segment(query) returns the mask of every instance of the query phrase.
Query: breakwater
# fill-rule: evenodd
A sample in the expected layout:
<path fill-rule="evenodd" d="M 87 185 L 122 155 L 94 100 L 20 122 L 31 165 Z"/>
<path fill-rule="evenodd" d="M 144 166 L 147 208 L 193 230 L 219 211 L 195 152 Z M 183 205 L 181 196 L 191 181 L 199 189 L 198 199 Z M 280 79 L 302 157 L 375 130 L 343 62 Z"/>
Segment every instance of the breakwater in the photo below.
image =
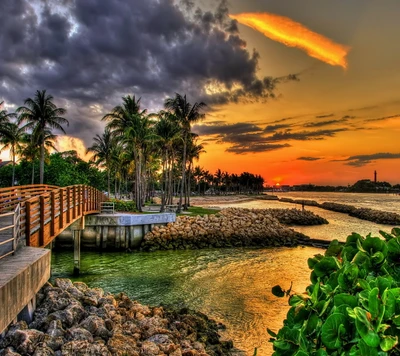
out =
<path fill-rule="evenodd" d="M 295 246 L 301 243 L 307 244 L 309 238 L 305 235 L 295 231 L 284 225 L 308 225 L 327 224 L 326 220 L 309 211 L 303 211 L 296 209 L 254 209 L 229 208 L 221 210 L 218 214 L 192 217 L 188 216 L 179 216 L 175 223 L 162 227 L 156 227 L 150 232 L 146 234 L 140 248 L 146 251 L 178 249 L 196 249 L 216 247 L 232 247 L 251 246 L 256 247 L 279 246 Z"/>
<path fill-rule="evenodd" d="M 280 198 L 279 201 L 282 202 L 297 204 L 304 206 L 309 206 L 318 207 L 323 209 L 347 214 L 353 217 L 381 224 L 396 226 L 394 225 L 400 225 L 400 214 L 392 212 L 383 211 L 371 208 L 358 208 L 352 205 L 333 202 L 329 202 L 319 203 L 314 200 L 300 199 L 284 198 Z"/>
<path fill-rule="evenodd" d="M 7 355 L 118 355 L 167 355 L 176 356 L 191 355 L 195 356 L 212 355 L 229 355 L 229 351 L 233 346 L 231 341 L 220 341 L 218 331 L 221 326 L 209 319 L 206 315 L 186 309 L 174 310 L 162 307 L 150 307 L 131 300 L 125 293 L 114 295 L 105 292 L 99 288 L 88 288 L 86 284 L 65 279 L 57 279 L 54 286 L 48 282 L 37 295 L 38 305 L 34 319 L 28 326 L 23 320 L 11 326 L 5 336 L 0 341 L 0 355 Z"/>

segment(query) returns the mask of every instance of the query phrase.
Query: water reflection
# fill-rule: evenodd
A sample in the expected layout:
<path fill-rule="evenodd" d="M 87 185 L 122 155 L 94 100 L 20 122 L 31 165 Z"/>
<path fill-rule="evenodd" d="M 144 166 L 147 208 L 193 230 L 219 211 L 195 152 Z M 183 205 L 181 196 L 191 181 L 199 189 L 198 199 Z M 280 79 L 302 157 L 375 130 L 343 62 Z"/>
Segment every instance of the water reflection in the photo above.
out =
<path fill-rule="evenodd" d="M 255 347 L 259 347 L 259 355 L 268 355 L 273 352 L 266 329 L 279 330 L 288 309 L 287 299 L 274 297 L 270 291 L 273 286 L 278 284 L 287 289 L 292 281 L 294 291 L 303 292 L 309 283 L 309 271 L 307 267 L 307 259 L 322 251 L 315 248 L 298 248 L 197 250 L 199 251 L 161 251 L 153 253 L 108 253 L 82 252 L 82 275 L 77 279 L 93 287 L 100 287 L 112 293 L 124 291 L 132 298 L 146 304 L 168 304 L 178 306 L 184 305 L 203 312 L 226 325 L 227 329 L 223 332 L 223 336 L 234 340 L 235 345 L 247 355 L 251 355 Z M 75 278 L 71 275 L 72 267 L 72 252 L 53 253 L 52 279 L 59 277 Z"/>

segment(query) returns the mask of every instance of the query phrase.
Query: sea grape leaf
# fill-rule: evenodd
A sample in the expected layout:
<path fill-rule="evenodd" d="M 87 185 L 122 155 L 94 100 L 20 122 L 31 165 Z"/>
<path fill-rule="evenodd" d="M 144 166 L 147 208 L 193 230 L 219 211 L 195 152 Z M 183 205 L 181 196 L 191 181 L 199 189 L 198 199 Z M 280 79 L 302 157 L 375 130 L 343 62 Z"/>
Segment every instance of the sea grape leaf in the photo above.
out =
<path fill-rule="evenodd" d="M 284 290 L 278 285 L 277 285 L 273 287 L 272 288 L 272 294 L 278 297 L 283 297 L 285 294 Z"/>
<path fill-rule="evenodd" d="M 358 266 L 355 264 L 349 264 L 342 270 L 338 277 L 338 282 L 339 286 L 345 290 L 352 288 L 355 283 L 358 276 L 359 270 Z"/>
<path fill-rule="evenodd" d="M 305 300 L 306 299 L 297 294 L 290 296 L 289 301 L 289 305 L 292 306 L 296 306 L 300 304 L 304 304 Z"/>
<path fill-rule="evenodd" d="M 316 352 L 315 356 L 326 356 L 329 354 L 325 351 L 327 350 L 321 349 L 320 349 Z"/>
<path fill-rule="evenodd" d="M 387 251 L 387 247 L 385 242 L 379 238 L 377 237 L 367 237 L 364 242 L 363 240 L 362 246 L 365 251 L 371 255 L 379 251 L 386 255 Z"/>
<path fill-rule="evenodd" d="M 271 330 L 272 329 L 267 328 L 267 331 L 269 335 L 275 338 L 277 337 L 277 334 Z"/>
<path fill-rule="evenodd" d="M 392 234 L 397 237 L 399 237 L 400 235 L 400 228 L 394 227 L 393 229 L 392 227 L 391 234 Z"/>
<path fill-rule="evenodd" d="M 386 289 L 390 289 L 392 284 L 392 279 L 388 276 L 389 277 L 384 277 L 378 276 L 376 280 L 376 285 L 379 289 L 379 294 L 382 295 Z"/>
<path fill-rule="evenodd" d="M 273 343 L 274 347 L 280 350 L 284 350 L 287 351 L 291 349 L 293 345 L 285 340 L 274 340 Z"/>
<path fill-rule="evenodd" d="M 383 295 L 382 299 L 385 306 L 384 317 L 385 320 L 392 318 L 394 316 L 396 309 L 396 298 L 392 290 L 385 290 L 383 294 Z"/>
<path fill-rule="evenodd" d="M 394 236 L 391 234 L 384 232 L 386 231 L 380 230 L 379 231 L 379 232 L 385 239 L 387 241 L 391 240 Z"/>
<path fill-rule="evenodd" d="M 378 299 L 379 291 L 378 287 L 375 287 L 370 291 L 368 301 L 368 305 L 369 311 L 371 315 L 372 319 L 377 319 L 380 313 L 380 300 Z"/>
<path fill-rule="evenodd" d="M 293 355 L 296 356 L 309 356 L 309 353 L 307 353 L 301 350 L 299 350 Z"/>
<path fill-rule="evenodd" d="M 318 314 L 314 313 L 312 313 L 309 317 L 305 328 L 305 332 L 306 336 L 309 336 L 315 333 L 316 331 L 320 320 Z"/>
<path fill-rule="evenodd" d="M 345 293 L 341 293 L 334 296 L 334 304 L 335 306 L 346 305 L 352 308 L 355 308 L 358 304 L 357 298 L 354 296 L 350 294 Z"/>
<path fill-rule="evenodd" d="M 371 256 L 371 260 L 374 265 L 378 265 L 382 263 L 385 259 L 385 255 L 380 251 L 378 251 Z"/>
<path fill-rule="evenodd" d="M 324 345 L 329 349 L 337 349 L 341 347 L 343 342 L 342 340 L 342 336 L 345 332 L 346 328 L 345 328 L 344 324 L 347 324 L 347 320 L 345 315 L 338 313 L 332 313 L 326 320 L 321 329 L 321 339 Z"/>
<path fill-rule="evenodd" d="M 377 333 L 374 331 L 373 326 L 370 321 L 371 316 L 367 311 L 361 308 L 357 307 L 354 310 L 356 317 L 356 327 L 358 332 L 366 344 L 371 347 L 376 347 L 380 344 L 380 339 Z"/>
<path fill-rule="evenodd" d="M 343 248 L 343 246 L 337 239 L 333 239 L 335 240 L 332 240 L 328 248 L 325 253 L 325 256 L 331 256 L 335 257 L 339 255 Z"/>
<path fill-rule="evenodd" d="M 314 271 L 318 277 L 322 277 L 328 275 L 329 275 L 334 271 L 338 269 L 338 266 L 335 258 L 328 256 L 330 257 L 326 257 L 317 263 L 314 267 Z"/>
<path fill-rule="evenodd" d="M 396 336 L 383 336 L 382 341 L 381 339 L 380 345 L 381 349 L 386 352 L 389 351 L 395 347 L 398 343 L 398 337 Z"/>
<path fill-rule="evenodd" d="M 369 346 L 362 340 L 359 343 L 359 348 L 361 352 L 360 355 L 365 356 L 378 356 L 378 350 Z"/>
<path fill-rule="evenodd" d="M 387 243 L 388 251 L 388 259 L 392 261 L 398 261 L 398 260 L 400 257 L 400 237 L 397 237 L 392 239 Z"/>

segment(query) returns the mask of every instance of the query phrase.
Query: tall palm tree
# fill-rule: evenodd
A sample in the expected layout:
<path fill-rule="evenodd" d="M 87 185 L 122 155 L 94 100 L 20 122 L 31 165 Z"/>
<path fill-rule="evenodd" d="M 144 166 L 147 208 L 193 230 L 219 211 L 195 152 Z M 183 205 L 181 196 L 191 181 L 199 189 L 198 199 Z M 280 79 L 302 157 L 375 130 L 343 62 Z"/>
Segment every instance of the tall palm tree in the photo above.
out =
<path fill-rule="evenodd" d="M 188 141 L 187 156 L 188 163 L 189 163 L 187 171 L 188 173 L 187 182 L 187 186 L 186 184 L 187 190 L 185 200 L 185 204 L 188 208 L 190 206 L 191 184 L 191 174 L 192 170 L 193 162 L 194 159 L 199 160 L 200 156 L 201 153 L 205 153 L 204 147 L 201 143 L 197 143 L 198 135 L 192 133 L 191 136 L 190 140 Z"/>
<path fill-rule="evenodd" d="M 40 184 L 43 184 L 44 180 L 44 169 L 45 149 L 46 135 L 54 129 L 61 130 L 64 134 L 65 131 L 62 125 L 69 125 L 68 120 L 61 116 L 66 113 L 66 109 L 57 107 L 53 102 L 53 96 L 46 94 L 46 90 L 37 91 L 34 98 L 27 98 L 24 103 L 25 106 L 20 107 L 15 111 L 19 115 L 18 124 L 25 122 L 27 123 L 23 127 L 24 130 L 29 130 L 35 133 L 40 147 Z"/>
<path fill-rule="evenodd" d="M 174 143 L 180 139 L 180 128 L 175 120 L 173 120 L 171 113 L 163 111 L 159 113 L 159 119 L 156 123 L 154 128 L 155 128 L 156 139 L 155 143 L 160 151 L 162 164 L 162 181 L 161 211 L 164 211 L 166 203 L 172 199 L 172 172 L 174 161 Z"/>
<path fill-rule="evenodd" d="M 187 101 L 186 95 L 183 96 L 177 93 L 176 93 L 174 98 L 167 98 L 164 103 L 164 107 L 169 110 L 174 114 L 176 121 L 180 124 L 183 142 L 182 167 L 182 178 L 180 190 L 180 195 L 178 208 L 177 212 L 181 212 L 183 195 L 185 188 L 186 169 L 187 157 L 187 144 L 189 139 L 189 135 L 191 131 L 191 125 L 203 119 L 205 115 L 201 111 L 205 108 L 206 104 L 202 102 L 199 103 L 197 102 L 192 105 Z"/>
<path fill-rule="evenodd" d="M 144 203 L 144 182 L 142 172 L 146 172 L 143 168 L 146 162 L 144 153 L 149 140 L 154 136 L 151 130 L 152 124 L 150 117 L 146 115 L 146 110 L 140 110 L 140 97 L 137 101 L 135 97 L 129 95 L 123 98 L 123 104 L 117 106 L 108 114 L 103 117 L 103 120 L 109 121 L 108 126 L 112 131 L 114 136 L 119 138 L 127 151 L 131 150 L 133 154 L 135 163 L 135 205 L 140 212 Z"/>
<path fill-rule="evenodd" d="M 110 128 L 106 127 L 104 132 L 101 136 L 97 134 L 93 139 L 94 142 L 92 146 L 88 148 L 86 153 L 92 152 L 94 157 L 90 160 L 101 167 L 105 167 L 107 171 L 108 193 L 109 198 L 110 196 L 110 180 L 111 164 L 113 153 L 114 147 L 116 144 L 116 142 L 112 135 Z"/>
<path fill-rule="evenodd" d="M 15 168 L 16 156 L 17 152 L 23 150 L 21 145 L 23 141 L 24 136 L 24 132 L 23 128 L 21 128 L 15 123 L 11 122 L 7 122 L 1 125 L 0 132 L 0 142 L 3 146 L 0 151 L 1 152 L 6 149 L 9 149 L 12 160 L 13 167 L 12 172 L 12 179 L 11 186 L 14 186 L 15 178 Z"/>

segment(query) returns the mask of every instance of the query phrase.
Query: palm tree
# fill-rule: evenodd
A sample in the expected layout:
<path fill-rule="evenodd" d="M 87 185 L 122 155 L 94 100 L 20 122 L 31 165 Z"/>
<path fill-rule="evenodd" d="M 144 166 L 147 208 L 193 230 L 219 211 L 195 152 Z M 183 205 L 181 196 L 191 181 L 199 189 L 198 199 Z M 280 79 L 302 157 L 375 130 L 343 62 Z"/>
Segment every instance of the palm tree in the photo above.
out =
<path fill-rule="evenodd" d="M 195 123 L 199 121 L 204 118 L 204 114 L 200 111 L 207 105 L 202 102 L 191 105 L 187 100 L 186 95 L 182 96 L 179 94 L 177 92 L 174 98 L 169 98 L 165 100 L 164 107 L 172 112 L 175 117 L 175 120 L 180 124 L 183 142 L 182 167 L 182 178 L 180 190 L 180 194 L 179 203 L 177 211 L 178 213 L 181 212 L 183 195 L 185 188 L 186 169 L 187 157 L 187 144 L 189 139 L 189 135 L 191 131 L 191 124 Z"/>
<path fill-rule="evenodd" d="M 116 144 L 116 142 L 112 135 L 110 128 L 106 127 L 104 132 L 101 136 L 97 134 L 93 139 L 94 142 L 92 146 L 88 148 L 86 153 L 92 152 L 94 157 L 90 160 L 101 167 L 105 167 L 107 171 L 108 191 L 108 195 L 110 198 L 110 180 L 111 164 L 113 153 L 114 147 Z"/>
<path fill-rule="evenodd" d="M 18 124 L 25 122 L 24 130 L 29 130 L 35 134 L 37 138 L 37 141 L 40 146 L 40 184 L 43 184 L 44 180 L 44 170 L 45 148 L 46 137 L 54 128 L 65 133 L 65 131 L 62 125 L 69 125 L 68 120 L 61 116 L 66 113 L 66 109 L 57 107 L 53 102 L 53 97 L 46 94 L 46 90 L 37 91 L 34 98 L 27 98 L 24 103 L 25 106 L 19 107 L 16 111 L 19 115 Z"/>
<path fill-rule="evenodd" d="M 11 186 L 14 186 L 15 178 L 15 166 L 16 156 L 17 152 L 22 150 L 21 143 L 23 142 L 24 132 L 23 128 L 21 128 L 15 123 L 7 122 L 1 125 L 0 132 L 0 142 L 3 146 L 0 151 L 1 152 L 9 148 L 12 159 L 13 166 L 12 173 L 12 179 Z"/>
<path fill-rule="evenodd" d="M 191 133 L 191 137 L 189 141 L 188 140 L 187 159 L 189 163 L 189 164 L 187 172 L 188 172 L 187 184 L 187 193 L 185 199 L 185 204 L 188 208 L 190 206 L 191 184 L 191 174 L 192 170 L 193 162 L 194 159 L 199 160 L 200 155 L 201 153 L 205 153 L 204 146 L 201 144 L 196 142 L 199 135 Z"/>
<path fill-rule="evenodd" d="M 123 98 L 123 105 L 118 105 L 108 114 L 103 117 L 103 120 L 109 120 L 108 126 L 112 131 L 114 136 L 119 138 L 127 151 L 131 150 L 133 154 L 135 163 L 135 205 L 140 212 L 144 203 L 144 182 L 142 174 L 146 170 L 142 168 L 146 165 L 144 152 L 148 143 L 154 136 L 151 130 L 152 124 L 150 117 L 146 115 L 146 110 L 140 110 L 140 97 L 137 101 L 135 97 L 129 95 Z"/>
<path fill-rule="evenodd" d="M 156 138 L 155 142 L 159 149 L 161 155 L 162 167 L 162 181 L 161 211 L 163 212 L 168 201 L 172 200 L 172 176 L 171 172 L 173 167 L 175 154 L 174 155 L 175 142 L 180 139 L 180 128 L 177 123 L 173 119 L 171 113 L 163 111 L 159 113 L 159 119 L 156 123 L 154 128 L 155 130 Z"/>

